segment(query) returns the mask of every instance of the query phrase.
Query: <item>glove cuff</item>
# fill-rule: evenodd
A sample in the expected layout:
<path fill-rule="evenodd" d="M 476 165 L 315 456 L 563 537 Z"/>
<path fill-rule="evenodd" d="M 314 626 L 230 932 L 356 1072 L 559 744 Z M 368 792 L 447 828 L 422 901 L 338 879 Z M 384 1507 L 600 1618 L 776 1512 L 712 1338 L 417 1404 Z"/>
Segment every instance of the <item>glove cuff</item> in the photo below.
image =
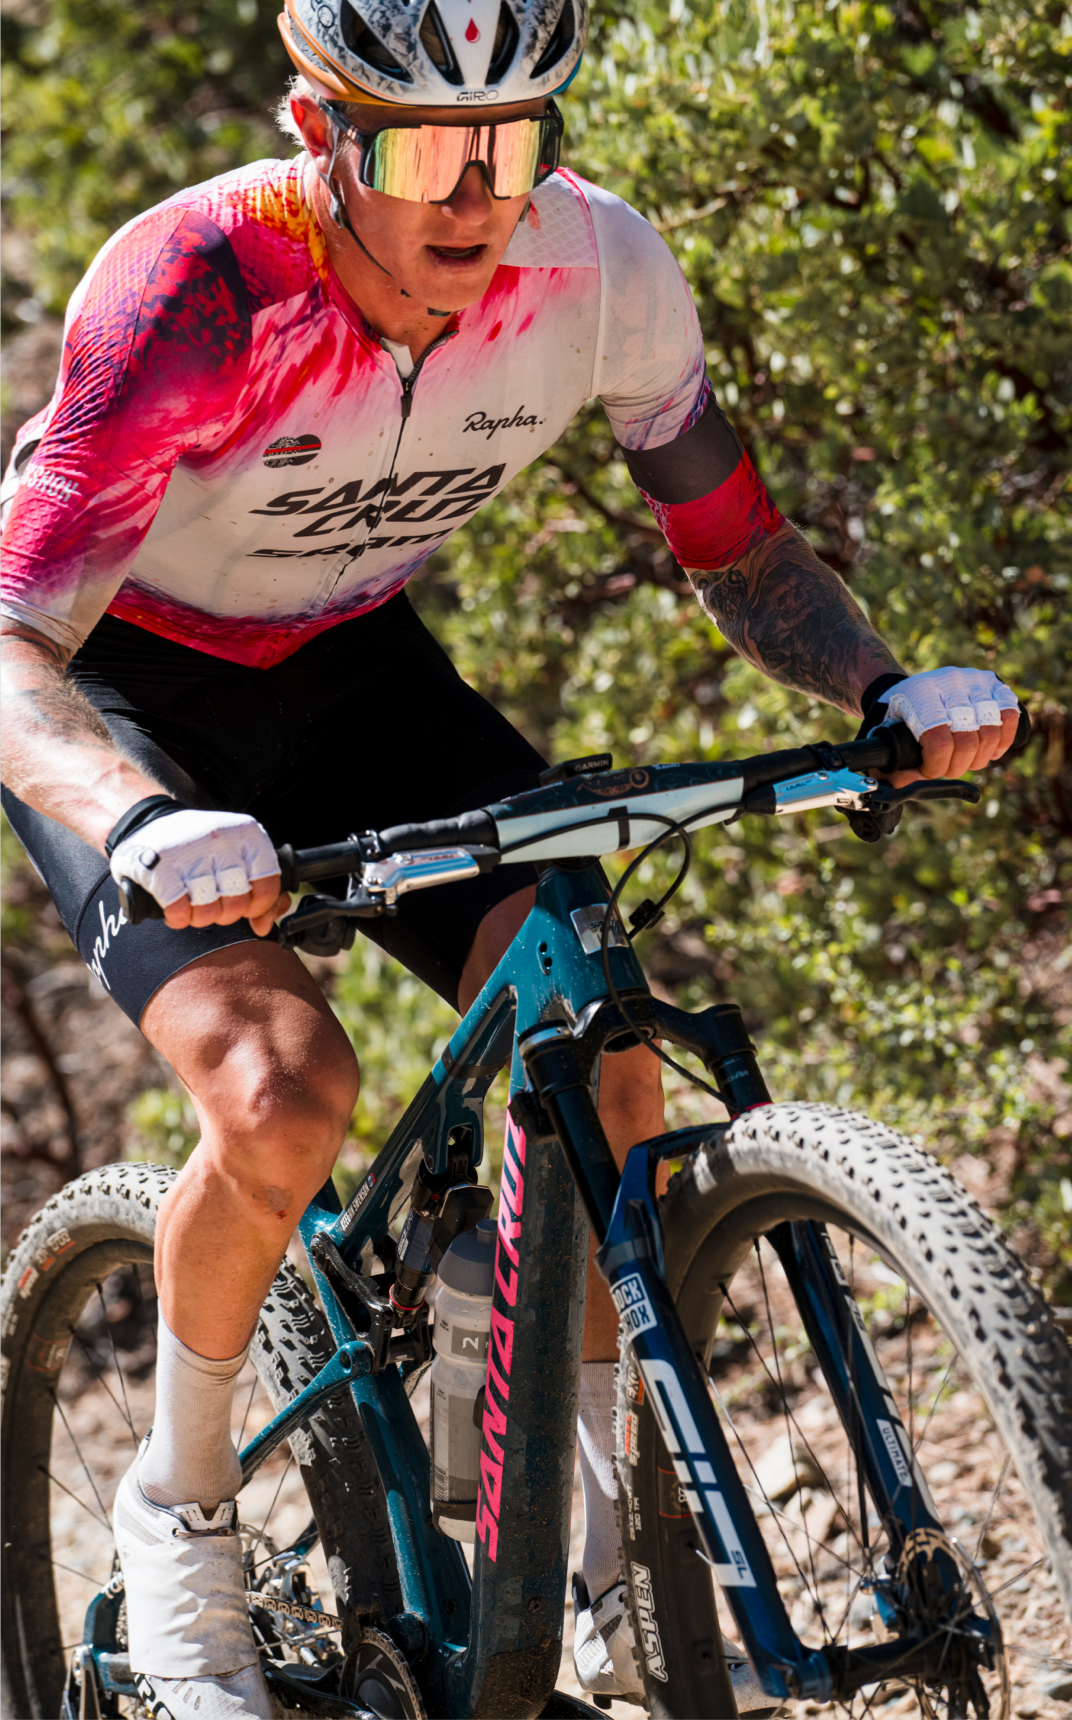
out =
<path fill-rule="evenodd" d="M 105 839 L 104 847 L 106 856 L 110 859 L 120 843 L 140 828 L 156 819 L 181 810 L 191 810 L 185 804 L 166 794 L 157 794 L 145 798 L 136 803 L 121 816 Z"/>
<path fill-rule="evenodd" d="M 864 739 L 875 727 L 879 726 L 880 714 L 875 708 L 887 702 L 884 696 L 896 685 L 908 678 L 907 671 L 887 672 L 873 680 L 867 687 L 861 697 L 862 721 L 854 739 Z"/>

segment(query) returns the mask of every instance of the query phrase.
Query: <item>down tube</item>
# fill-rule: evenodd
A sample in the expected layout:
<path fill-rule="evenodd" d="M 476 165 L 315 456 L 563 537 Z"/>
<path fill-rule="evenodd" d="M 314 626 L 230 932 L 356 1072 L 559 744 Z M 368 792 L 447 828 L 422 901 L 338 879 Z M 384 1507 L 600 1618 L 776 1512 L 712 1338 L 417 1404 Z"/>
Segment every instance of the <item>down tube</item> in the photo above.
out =
<path fill-rule="evenodd" d="M 448 1713 L 508 1720 L 528 1720 L 541 1712 L 554 1688 L 560 1665 L 589 1228 L 576 1188 L 557 1142 L 531 1147 L 511 1120 L 505 1142 L 482 1445 L 470 1645 L 449 1670 Z M 523 1086 L 523 1071 L 515 1047 L 511 1092 Z"/>

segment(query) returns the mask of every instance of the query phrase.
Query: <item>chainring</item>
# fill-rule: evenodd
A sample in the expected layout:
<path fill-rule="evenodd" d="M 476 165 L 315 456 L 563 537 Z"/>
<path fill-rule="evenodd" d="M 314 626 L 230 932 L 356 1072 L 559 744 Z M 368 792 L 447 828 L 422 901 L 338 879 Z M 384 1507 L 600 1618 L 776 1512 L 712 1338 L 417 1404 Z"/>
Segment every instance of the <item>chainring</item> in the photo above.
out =
<path fill-rule="evenodd" d="M 346 1699 L 366 1709 L 380 1720 L 427 1720 L 427 1712 L 408 1663 L 393 1641 L 381 1631 L 366 1626 L 362 1631 L 356 1647 L 348 1654 L 342 1676 L 341 1692 Z"/>

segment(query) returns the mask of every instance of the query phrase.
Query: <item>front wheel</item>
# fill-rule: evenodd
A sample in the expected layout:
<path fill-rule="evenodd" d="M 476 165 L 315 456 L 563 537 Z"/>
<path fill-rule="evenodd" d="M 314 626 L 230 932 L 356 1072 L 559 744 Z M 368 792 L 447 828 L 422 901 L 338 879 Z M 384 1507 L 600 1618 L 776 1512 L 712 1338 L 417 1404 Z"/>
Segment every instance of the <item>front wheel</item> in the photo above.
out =
<path fill-rule="evenodd" d="M 1072 1637 L 1072 1353 L 1016 1258 L 972 1199 L 932 1157 L 884 1125 L 821 1105 L 770 1105 L 744 1115 L 690 1152 L 661 1202 L 667 1280 L 686 1334 L 709 1378 L 743 1482 L 750 1493 L 794 1629 L 809 1648 L 870 1646 L 890 1635 L 880 1602 L 891 1583 L 891 1542 L 862 1481 L 856 1438 L 847 1435 L 782 1268 L 788 1225 L 812 1223 L 824 1228 L 931 1492 L 973 1616 L 984 1620 L 994 1647 L 989 1667 L 969 1649 L 944 1683 L 897 1675 L 844 1703 L 844 1711 L 945 1720 L 1004 1720 L 1012 1711 L 1044 1716 Z M 733 1631 L 732 1617 L 711 1579 L 627 1341 L 623 1339 L 617 1414 L 617 1458 L 623 1539 L 641 1673 L 652 1715 L 669 1720 L 726 1713 L 712 1664 L 720 1662 L 719 1627 Z"/>
<path fill-rule="evenodd" d="M 156 1349 L 156 1298 L 152 1264 L 157 1207 L 174 1174 L 158 1166 L 125 1164 L 94 1171 L 67 1185 L 34 1217 L 12 1254 L 0 1294 L 4 1379 L 0 1442 L 3 1532 L 2 1630 L 4 1713 L 13 1720 L 56 1720 L 64 1708 L 70 1658 L 116 1569 L 110 1514 L 116 1488 L 152 1418 Z M 324 1401 L 238 1495 L 246 1550 L 251 1614 L 266 1665 L 293 1676 L 328 1672 L 360 1640 L 362 1629 L 401 1610 L 401 1593 L 382 1486 L 349 1395 L 343 1391 Z M 264 1304 L 247 1365 L 236 1389 L 232 1431 L 239 1446 L 312 1379 L 335 1349 L 326 1321 L 297 1272 L 285 1261 Z M 124 1616 L 122 1603 L 104 1593 L 115 1618 L 98 1612 L 94 1642 L 112 1640 L 119 1652 L 114 1672 L 123 1680 Z M 141 1716 L 145 1710 L 131 1691 L 104 1701 L 104 1714 Z M 341 1617 L 343 1635 L 314 1622 L 320 1610 Z M 276 1596 L 287 1602 L 287 1612 L 272 1607 Z"/>

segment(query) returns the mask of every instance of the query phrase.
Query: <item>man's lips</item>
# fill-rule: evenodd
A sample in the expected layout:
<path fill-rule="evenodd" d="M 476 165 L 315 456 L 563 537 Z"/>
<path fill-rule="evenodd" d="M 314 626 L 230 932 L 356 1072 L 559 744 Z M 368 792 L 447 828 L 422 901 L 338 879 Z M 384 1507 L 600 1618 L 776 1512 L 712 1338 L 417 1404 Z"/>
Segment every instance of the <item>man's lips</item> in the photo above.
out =
<path fill-rule="evenodd" d="M 449 263 L 472 263 L 480 260 L 487 249 L 486 243 L 479 243 L 467 247 L 430 245 L 427 248 L 438 261 Z"/>

